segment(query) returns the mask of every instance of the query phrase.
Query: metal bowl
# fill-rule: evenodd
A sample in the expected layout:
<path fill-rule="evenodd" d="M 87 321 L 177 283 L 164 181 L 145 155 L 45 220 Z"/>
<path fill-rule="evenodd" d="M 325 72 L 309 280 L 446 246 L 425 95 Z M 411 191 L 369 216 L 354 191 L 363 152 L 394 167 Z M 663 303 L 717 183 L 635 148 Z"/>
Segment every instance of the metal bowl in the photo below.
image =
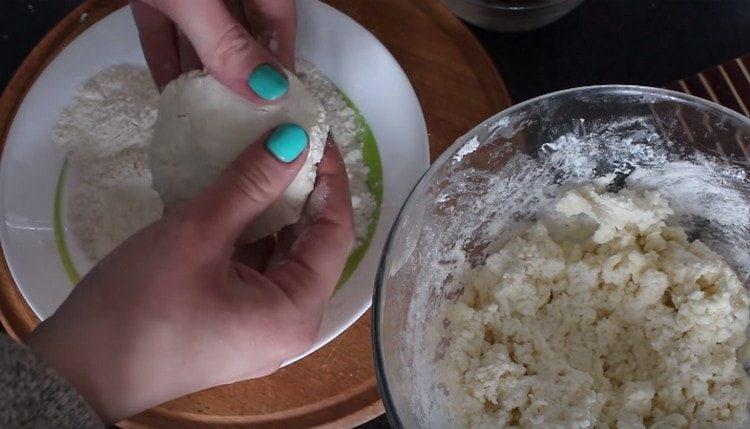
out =
<path fill-rule="evenodd" d="M 485 29 L 501 32 L 520 32 L 535 29 L 549 24 L 563 17 L 579 5 L 584 0 L 442 0 L 445 5 L 458 16 L 471 23 Z"/>

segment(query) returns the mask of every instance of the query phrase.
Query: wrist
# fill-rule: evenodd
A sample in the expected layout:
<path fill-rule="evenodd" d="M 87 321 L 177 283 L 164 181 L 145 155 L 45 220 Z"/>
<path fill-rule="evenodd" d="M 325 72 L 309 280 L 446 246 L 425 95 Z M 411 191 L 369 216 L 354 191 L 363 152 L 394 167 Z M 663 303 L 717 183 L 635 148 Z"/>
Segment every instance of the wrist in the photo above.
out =
<path fill-rule="evenodd" d="M 43 322 L 29 336 L 25 338 L 25 342 L 30 349 L 69 383 L 81 396 L 97 415 L 107 424 L 115 422 L 117 418 L 112 412 L 105 399 L 109 393 L 105 391 L 105 385 L 97 375 L 103 362 L 92 362 L 87 349 L 81 344 L 70 344 L 64 343 L 63 336 L 57 334 L 47 323 Z"/>

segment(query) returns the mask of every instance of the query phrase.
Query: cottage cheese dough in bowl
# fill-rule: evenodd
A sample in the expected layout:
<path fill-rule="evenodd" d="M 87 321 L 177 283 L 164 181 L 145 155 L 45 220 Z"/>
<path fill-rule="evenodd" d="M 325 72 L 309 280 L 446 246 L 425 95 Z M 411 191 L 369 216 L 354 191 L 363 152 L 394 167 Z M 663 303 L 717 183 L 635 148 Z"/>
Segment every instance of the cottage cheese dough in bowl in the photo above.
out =
<path fill-rule="evenodd" d="M 306 162 L 281 199 L 256 219 L 246 232 L 248 239 L 257 239 L 273 233 L 298 220 L 304 204 L 314 185 L 317 164 L 321 159 L 328 130 L 324 109 L 320 102 L 306 90 L 299 78 L 287 72 L 289 90 L 285 97 L 277 103 L 258 105 L 248 101 L 233 92 L 204 72 L 194 71 L 185 74 L 167 85 L 160 99 L 158 116 L 152 142 L 148 149 L 148 161 L 153 177 L 153 185 L 167 207 L 191 199 L 215 180 L 221 171 L 249 145 L 277 126 L 286 123 L 297 123 L 305 129 L 310 139 Z"/>
<path fill-rule="evenodd" d="M 666 225 L 673 211 L 659 192 L 623 190 L 618 193 L 597 191 L 590 185 L 565 192 L 553 206 L 559 217 L 540 219 L 465 274 L 465 291 L 460 301 L 446 303 L 446 384 L 454 399 L 449 408 L 458 427 L 662 428 L 747 427 L 750 380 L 736 354 L 744 342 L 749 319 L 747 290 L 724 260 L 698 240 L 690 242 L 683 227 Z"/>
<path fill-rule="evenodd" d="M 750 169 L 745 156 L 745 137 L 750 135 L 750 121 L 726 109 L 689 96 L 658 89 L 622 86 L 602 86 L 561 91 L 514 106 L 473 129 L 436 161 L 408 199 L 386 247 L 374 302 L 376 362 L 385 408 L 398 427 L 622 428 L 747 428 L 750 420 L 750 359 L 747 353 L 750 312 Z"/>

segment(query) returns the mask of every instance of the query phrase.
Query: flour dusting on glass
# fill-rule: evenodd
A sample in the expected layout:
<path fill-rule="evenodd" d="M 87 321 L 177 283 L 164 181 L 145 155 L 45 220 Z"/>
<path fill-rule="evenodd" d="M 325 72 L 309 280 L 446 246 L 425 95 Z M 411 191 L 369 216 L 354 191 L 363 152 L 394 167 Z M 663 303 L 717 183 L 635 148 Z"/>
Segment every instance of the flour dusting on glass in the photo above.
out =
<path fill-rule="evenodd" d="M 573 120 L 563 123 L 552 119 L 560 115 L 560 107 L 538 102 L 534 109 L 520 109 L 495 118 L 495 123 L 486 124 L 460 139 L 464 143 L 443 156 L 445 163 L 431 173 L 415 192 L 427 194 L 402 218 L 405 242 L 393 255 L 389 275 L 398 283 L 407 281 L 414 286 L 406 292 L 395 291 L 392 300 L 409 300 L 409 309 L 398 341 L 401 376 L 415 381 L 415 385 L 394 393 L 411 399 L 411 407 L 421 424 L 429 428 L 451 420 L 445 413 L 446 387 L 435 373 L 437 366 L 422 363 L 441 361 L 446 347 L 438 318 L 443 301 L 458 299 L 463 291 L 462 276 L 528 226 L 553 210 L 552 203 L 568 190 L 586 183 L 613 193 L 625 187 L 636 191 L 657 190 L 675 211 L 666 223 L 684 227 L 691 240 L 698 239 L 724 258 L 735 271 L 746 288 L 750 285 L 750 186 L 746 161 L 736 157 L 724 159 L 720 150 L 700 141 L 700 132 L 682 129 L 686 120 L 673 112 L 643 109 L 643 100 L 635 100 L 636 109 L 630 114 L 618 114 L 616 118 L 588 119 L 588 104 L 596 105 L 597 100 L 576 100 L 585 119 L 575 118 L 575 111 L 563 112 Z M 723 123 L 709 123 L 707 119 L 705 126 L 723 127 Z M 425 336 L 425 326 L 431 326 L 431 332 Z M 700 142 L 703 149 L 695 149 Z"/>

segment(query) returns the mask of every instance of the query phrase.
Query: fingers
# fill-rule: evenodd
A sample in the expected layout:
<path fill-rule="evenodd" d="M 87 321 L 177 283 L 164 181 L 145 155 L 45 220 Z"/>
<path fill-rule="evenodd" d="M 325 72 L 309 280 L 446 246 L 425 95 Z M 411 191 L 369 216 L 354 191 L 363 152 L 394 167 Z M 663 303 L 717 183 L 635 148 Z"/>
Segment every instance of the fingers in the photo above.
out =
<path fill-rule="evenodd" d="M 233 256 L 233 260 L 250 268 L 260 272 L 264 271 L 274 250 L 276 241 L 274 236 L 267 236 L 251 244 L 241 245 L 236 248 Z"/>
<path fill-rule="evenodd" d="M 180 71 L 183 73 L 193 70 L 198 70 L 204 67 L 197 53 L 185 34 L 177 28 L 178 47 L 179 51 Z M 239 2 L 239 0 L 224 0 L 224 3 L 232 16 L 249 32 L 249 26 L 246 19 L 243 6 Z"/>
<path fill-rule="evenodd" d="M 242 0 L 246 18 L 249 23 L 252 34 L 256 37 L 260 44 L 267 48 L 274 56 L 280 60 L 282 65 L 290 70 L 294 70 L 295 54 L 296 20 L 296 8 L 293 0 Z"/>
<path fill-rule="evenodd" d="M 186 213 L 194 223 L 209 232 L 208 236 L 217 238 L 222 246 L 232 246 L 249 224 L 279 198 L 294 178 L 306 160 L 309 138 L 303 128 L 293 124 L 283 124 L 278 127 L 265 139 L 253 143 L 236 158 L 222 173 L 214 184 L 186 206 Z"/>
<path fill-rule="evenodd" d="M 300 305 L 324 305 L 329 298 L 342 272 L 354 242 L 352 208 L 347 175 L 343 161 L 336 145 L 329 141 L 318 169 L 318 175 L 315 188 L 308 199 L 303 220 L 303 228 L 288 251 L 287 258 L 270 266 L 266 272 L 266 276 L 285 289 L 287 294 Z"/>
<path fill-rule="evenodd" d="M 190 41 L 205 67 L 215 78 L 235 92 L 257 103 L 266 103 L 282 97 L 288 91 L 288 82 L 281 66 L 269 52 L 250 36 L 248 32 L 231 14 L 223 2 L 219 0 L 187 1 L 173 0 L 148 0 L 150 4 L 156 7 L 174 21 Z"/>
<path fill-rule="evenodd" d="M 247 31 L 251 33 L 247 19 L 246 19 L 243 5 L 240 2 L 240 0 L 222 0 L 226 7 L 229 12 L 235 20 L 237 22 Z M 196 59 L 198 58 L 197 53 L 193 50 Z"/>
<path fill-rule="evenodd" d="M 249 23 L 246 18 L 244 6 L 241 4 L 241 0 L 223 0 L 224 3 L 227 9 L 235 20 L 243 26 L 247 31 L 252 33 L 250 28 Z"/>
<path fill-rule="evenodd" d="M 146 60 L 153 78 L 159 90 L 172 80 L 180 75 L 180 59 L 177 42 L 177 32 L 171 20 L 161 12 L 149 5 L 139 0 L 131 0 L 131 7 L 133 15 L 139 31 L 139 36 Z"/>
<path fill-rule="evenodd" d="M 203 69 L 203 65 L 198 55 L 190 42 L 184 34 L 178 28 L 178 43 L 180 64 L 181 74 L 193 70 L 199 70 Z"/>

